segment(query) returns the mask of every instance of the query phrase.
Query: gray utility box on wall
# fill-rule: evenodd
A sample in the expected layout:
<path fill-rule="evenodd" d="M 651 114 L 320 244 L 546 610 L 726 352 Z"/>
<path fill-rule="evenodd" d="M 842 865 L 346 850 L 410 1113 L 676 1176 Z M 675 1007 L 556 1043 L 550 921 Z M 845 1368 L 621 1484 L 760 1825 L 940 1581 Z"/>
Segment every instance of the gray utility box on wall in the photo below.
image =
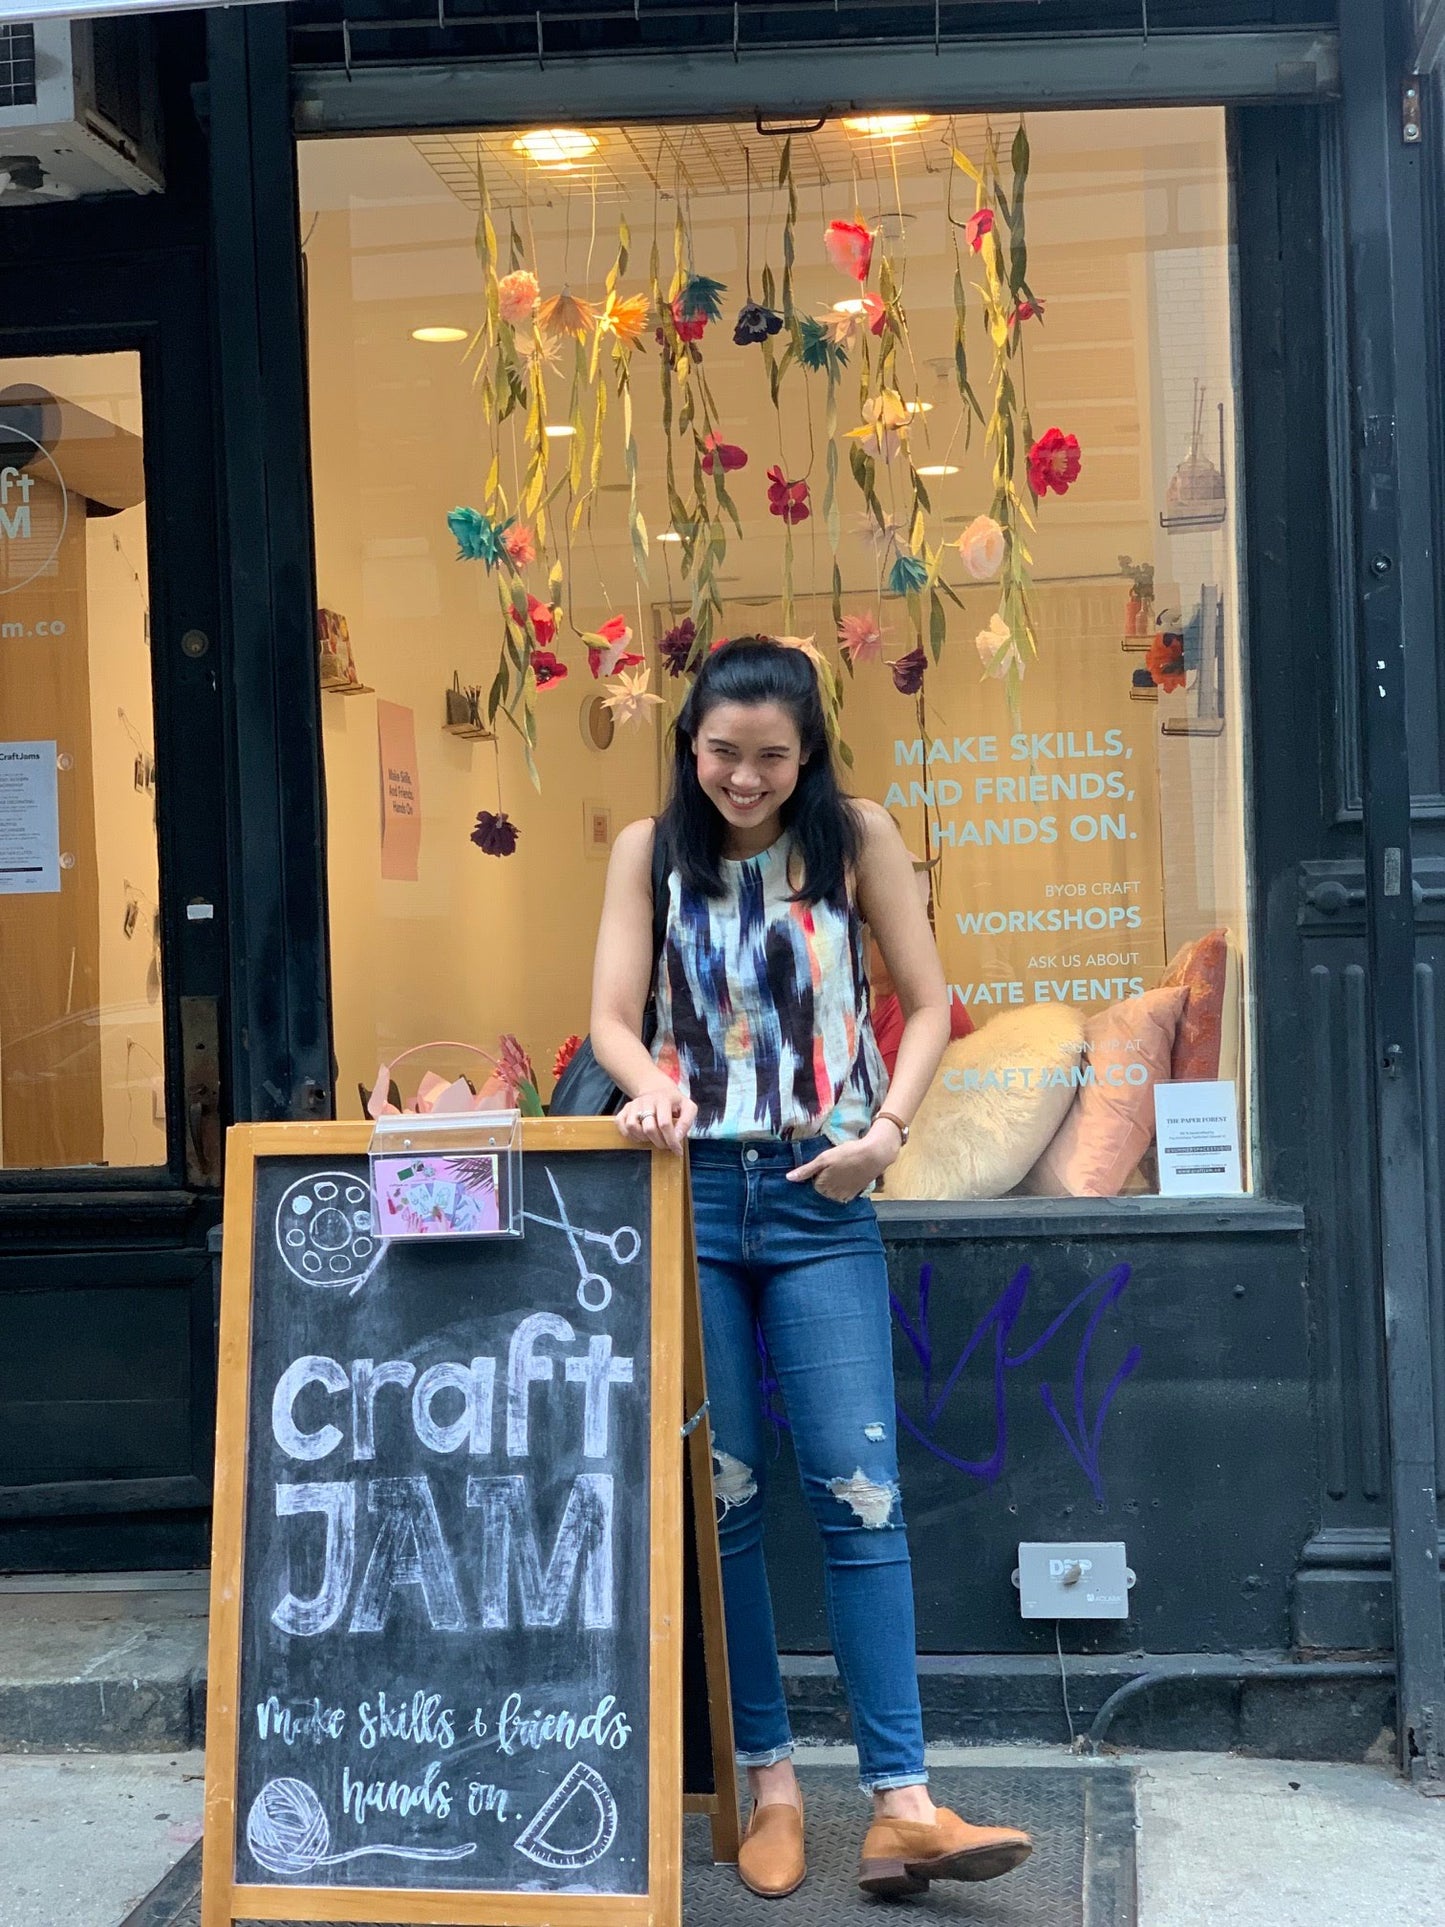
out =
<path fill-rule="evenodd" d="M 1135 1577 L 1126 1564 L 1126 1548 L 1122 1542 L 1070 1543 L 1020 1543 L 1017 1576 L 1021 1616 L 1026 1619 L 1126 1619 L 1129 1615 L 1129 1590 Z"/>
<path fill-rule="evenodd" d="M 156 192 L 163 188 L 158 85 L 151 22 L 138 18 L 82 20 L 45 18 L 0 24 L 0 205 L 43 204 L 100 194 Z"/>

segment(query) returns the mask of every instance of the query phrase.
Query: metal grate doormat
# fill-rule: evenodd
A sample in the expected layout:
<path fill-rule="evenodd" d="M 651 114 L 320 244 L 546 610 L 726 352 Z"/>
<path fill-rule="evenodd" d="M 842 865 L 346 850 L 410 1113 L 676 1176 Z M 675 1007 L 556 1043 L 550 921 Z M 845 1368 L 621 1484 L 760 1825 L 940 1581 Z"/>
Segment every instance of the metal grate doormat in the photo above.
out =
<path fill-rule="evenodd" d="M 935 1799 L 977 1822 L 1019 1825 L 1031 1832 L 1036 1847 L 1029 1861 L 1013 1874 L 987 1884 L 937 1883 L 925 1900 L 906 1903 L 932 1923 L 967 1923 L 969 1927 L 1137 1927 L 1133 1776 L 1125 1767 L 1092 1765 L 1007 1768 L 962 1767 L 934 1771 L 931 1789 Z M 707 1821 L 694 1817 L 686 1821 L 684 1915 L 688 1927 L 747 1927 L 766 1918 L 767 1927 L 831 1927 L 840 1920 L 878 1921 L 881 1903 L 861 1895 L 853 1881 L 867 1813 L 853 1769 L 809 1767 L 801 1770 L 808 1815 L 809 1878 L 798 1892 L 783 1900 L 760 1901 L 741 1887 L 732 1869 L 712 1866 Z M 123 1921 L 119 1927 L 199 1927 L 201 1850 L 198 1844 Z"/>

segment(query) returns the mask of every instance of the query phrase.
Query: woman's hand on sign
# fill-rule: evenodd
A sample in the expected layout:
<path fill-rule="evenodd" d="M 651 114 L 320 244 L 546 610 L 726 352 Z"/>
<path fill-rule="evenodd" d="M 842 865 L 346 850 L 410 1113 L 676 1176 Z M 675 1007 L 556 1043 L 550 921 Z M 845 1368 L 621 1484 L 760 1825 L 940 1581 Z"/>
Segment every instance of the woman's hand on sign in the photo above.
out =
<path fill-rule="evenodd" d="M 811 1181 L 820 1194 L 836 1203 L 846 1204 L 868 1189 L 896 1159 L 902 1144 L 897 1126 L 882 1117 L 861 1137 L 836 1145 L 786 1174 L 789 1182 Z"/>
<path fill-rule="evenodd" d="M 668 1081 L 646 1089 L 626 1102 L 617 1114 L 618 1127 L 625 1139 L 639 1145 L 644 1144 L 680 1155 L 697 1114 L 697 1105 L 675 1085 Z"/>

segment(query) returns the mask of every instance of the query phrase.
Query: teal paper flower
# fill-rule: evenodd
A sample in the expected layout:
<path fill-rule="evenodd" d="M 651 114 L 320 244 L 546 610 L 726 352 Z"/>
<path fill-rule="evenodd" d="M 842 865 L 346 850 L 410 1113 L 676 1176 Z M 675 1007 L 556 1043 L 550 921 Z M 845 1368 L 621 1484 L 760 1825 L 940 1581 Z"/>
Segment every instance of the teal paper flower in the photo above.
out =
<path fill-rule="evenodd" d="M 722 309 L 721 299 L 726 285 L 704 275 L 691 274 L 687 278 L 675 304 L 675 311 L 684 322 L 702 319 L 715 322 L 721 319 Z"/>
<path fill-rule="evenodd" d="M 832 341 L 823 323 L 814 317 L 806 316 L 800 319 L 800 334 L 801 338 L 800 359 L 805 368 L 813 372 L 823 371 L 835 374 L 847 363 L 847 352 L 842 346 Z"/>
<path fill-rule="evenodd" d="M 447 524 L 458 544 L 458 560 L 482 560 L 489 571 L 498 565 L 510 562 L 504 538 L 516 517 L 497 524 L 471 507 L 459 507 L 447 514 Z"/>
<path fill-rule="evenodd" d="M 927 583 L 927 569 L 925 564 L 916 557 L 905 553 L 899 553 L 891 566 L 888 577 L 888 588 L 891 594 L 905 595 L 910 591 L 921 590 Z"/>

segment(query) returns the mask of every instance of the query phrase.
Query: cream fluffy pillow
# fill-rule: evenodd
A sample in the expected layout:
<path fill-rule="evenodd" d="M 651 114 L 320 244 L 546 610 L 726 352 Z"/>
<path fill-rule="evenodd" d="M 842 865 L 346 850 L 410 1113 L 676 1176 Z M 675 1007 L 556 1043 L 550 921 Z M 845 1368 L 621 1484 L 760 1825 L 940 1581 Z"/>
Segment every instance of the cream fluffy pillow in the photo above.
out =
<path fill-rule="evenodd" d="M 974 1034 L 949 1044 L 941 1068 L 917 1113 L 908 1143 L 886 1177 L 889 1198 L 935 1200 L 1003 1197 L 1020 1182 L 1052 1139 L 1074 1098 L 1073 1078 L 1084 1046 L 1084 1027 L 1077 1013 L 1065 1004 L 1041 1004 L 995 1015 Z"/>

